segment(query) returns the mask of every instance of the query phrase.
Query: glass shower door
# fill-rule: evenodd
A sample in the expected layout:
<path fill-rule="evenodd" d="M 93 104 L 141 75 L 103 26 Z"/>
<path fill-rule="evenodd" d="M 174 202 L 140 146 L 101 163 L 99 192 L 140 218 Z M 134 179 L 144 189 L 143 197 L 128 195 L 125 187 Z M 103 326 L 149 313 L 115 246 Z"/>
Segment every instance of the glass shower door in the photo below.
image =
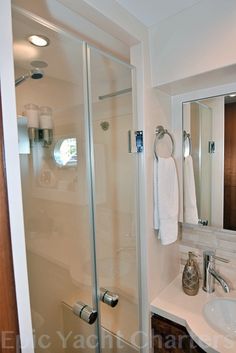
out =
<path fill-rule="evenodd" d="M 29 78 L 16 87 L 16 96 L 18 121 L 24 124 L 27 137 L 27 121 L 32 145 L 25 149 L 20 145 L 20 158 L 28 271 L 32 319 L 36 353 L 93 353 L 97 350 L 98 320 L 92 325 L 81 319 L 94 321 L 96 314 L 88 312 L 91 308 L 97 311 L 97 303 L 93 249 L 92 220 L 91 216 L 92 208 L 89 180 L 90 172 L 90 157 L 87 120 L 87 104 L 84 104 L 84 87 L 86 87 L 84 56 L 84 43 L 60 32 L 53 31 L 40 23 L 13 10 L 15 70 L 16 78 L 31 70 L 33 65 L 40 66 L 44 73 L 42 78 L 37 80 Z M 34 47 L 26 39 L 33 33 L 40 33 L 50 39 L 50 45 L 45 48 Z M 52 114 L 53 124 L 53 137 L 50 142 L 48 130 L 52 127 L 47 125 Z"/>
<path fill-rule="evenodd" d="M 132 95 L 132 67 L 99 51 L 90 48 L 84 43 L 56 28 L 45 25 L 45 21 L 35 20 L 30 15 L 24 16 L 17 10 L 13 10 L 13 19 L 15 74 L 21 83 L 16 88 L 16 97 L 19 132 L 24 131 L 24 142 L 29 133 L 30 146 L 22 145 L 20 136 L 20 158 L 26 246 L 31 308 L 36 353 L 133 353 L 139 351 L 139 312 L 136 210 L 136 182 L 138 155 L 129 153 L 128 132 L 135 129 Z M 39 33 L 48 38 L 50 44 L 46 47 L 34 47 L 26 40 L 33 33 Z M 34 69 L 40 74 L 37 80 L 31 78 Z"/>
<path fill-rule="evenodd" d="M 121 62 L 96 50 L 91 48 L 88 53 L 89 61 L 91 116 L 93 139 L 95 186 L 94 208 L 95 216 L 95 232 L 98 285 L 98 294 L 100 298 L 101 346 L 102 352 L 137 352 L 139 344 L 138 275 L 137 250 L 136 207 L 136 176 L 138 157 L 136 153 L 129 153 L 128 138 L 128 132 L 136 127 L 133 112 L 132 87 L 132 69 L 130 65 Z"/>

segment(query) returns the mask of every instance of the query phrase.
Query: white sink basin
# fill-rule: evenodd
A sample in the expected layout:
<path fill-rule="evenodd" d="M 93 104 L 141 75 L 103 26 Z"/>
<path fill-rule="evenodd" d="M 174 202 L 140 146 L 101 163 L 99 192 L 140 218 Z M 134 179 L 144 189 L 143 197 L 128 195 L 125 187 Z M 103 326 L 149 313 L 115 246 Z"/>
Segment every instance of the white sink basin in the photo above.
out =
<path fill-rule="evenodd" d="M 209 325 L 211 326 L 220 333 L 226 336 L 231 339 L 236 340 L 236 299 L 228 299 L 221 298 L 217 299 L 213 299 L 205 305 L 203 310 L 204 316 Z"/>

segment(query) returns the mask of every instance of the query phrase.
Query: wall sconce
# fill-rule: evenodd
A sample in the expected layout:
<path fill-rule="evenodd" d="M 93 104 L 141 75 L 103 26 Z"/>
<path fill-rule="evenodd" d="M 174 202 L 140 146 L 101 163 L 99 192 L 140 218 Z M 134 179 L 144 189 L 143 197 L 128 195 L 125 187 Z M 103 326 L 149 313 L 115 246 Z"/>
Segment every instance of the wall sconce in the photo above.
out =
<path fill-rule="evenodd" d="M 25 110 L 25 115 L 27 119 L 28 125 L 28 132 L 30 143 L 30 147 L 32 147 L 38 140 L 39 119 L 39 108 L 37 105 L 30 103 L 31 104 L 27 104 L 24 106 Z"/>
<path fill-rule="evenodd" d="M 53 140 L 53 129 L 52 112 L 52 108 L 44 106 L 39 108 L 36 104 L 28 104 L 24 106 L 25 110 L 25 115 L 28 120 L 28 133 L 30 142 L 30 146 L 33 147 L 34 143 L 41 142 L 43 143 L 43 147 L 47 147 L 52 144 Z"/>
<path fill-rule="evenodd" d="M 44 147 L 47 147 L 52 144 L 53 138 L 53 127 L 52 114 L 52 110 L 50 107 L 44 106 L 42 107 L 40 107 L 39 114 L 39 140 L 42 140 L 43 142 Z"/>
<path fill-rule="evenodd" d="M 43 142 L 43 146 L 45 147 L 49 147 L 52 144 L 53 140 L 53 129 L 39 129 L 39 141 Z"/>

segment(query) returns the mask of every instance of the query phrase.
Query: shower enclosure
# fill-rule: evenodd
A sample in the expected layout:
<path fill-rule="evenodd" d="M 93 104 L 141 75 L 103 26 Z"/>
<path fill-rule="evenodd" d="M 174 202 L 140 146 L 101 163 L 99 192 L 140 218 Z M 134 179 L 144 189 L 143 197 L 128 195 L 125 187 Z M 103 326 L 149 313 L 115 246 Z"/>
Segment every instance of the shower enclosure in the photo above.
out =
<path fill-rule="evenodd" d="M 45 145 L 42 136 L 43 126 L 34 126 L 36 133 L 26 148 L 20 148 L 20 159 L 25 230 L 32 322 L 36 353 L 86 352 L 140 352 L 140 320 L 139 309 L 140 305 L 138 259 L 138 199 L 137 186 L 139 153 L 131 153 L 130 145 L 135 137 L 136 124 L 132 91 L 134 75 L 133 67 L 97 49 L 69 34 L 18 10 L 13 8 L 13 19 L 15 74 L 16 78 L 34 69 L 43 70 L 44 74 L 40 80 L 26 79 L 16 89 L 16 96 L 18 121 L 29 121 L 31 113 L 24 107 L 29 104 L 34 105 L 36 113 L 51 108 L 53 121 L 52 140 Z M 28 43 L 27 38 L 34 33 L 42 35 L 50 39 L 50 45 L 40 48 Z"/>

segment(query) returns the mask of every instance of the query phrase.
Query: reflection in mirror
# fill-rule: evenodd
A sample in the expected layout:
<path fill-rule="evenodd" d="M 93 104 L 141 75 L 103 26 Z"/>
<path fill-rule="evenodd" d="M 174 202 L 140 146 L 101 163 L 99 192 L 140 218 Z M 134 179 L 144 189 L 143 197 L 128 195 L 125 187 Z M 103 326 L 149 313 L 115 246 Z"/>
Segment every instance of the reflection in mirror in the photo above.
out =
<path fill-rule="evenodd" d="M 189 102 L 183 104 L 183 145 L 184 187 L 184 222 L 186 223 L 207 225 L 225 229 L 236 230 L 236 141 L 235 137 L 236 133 L 236 98 L 232 96 L 226 96 L 216 97 Z"/>

